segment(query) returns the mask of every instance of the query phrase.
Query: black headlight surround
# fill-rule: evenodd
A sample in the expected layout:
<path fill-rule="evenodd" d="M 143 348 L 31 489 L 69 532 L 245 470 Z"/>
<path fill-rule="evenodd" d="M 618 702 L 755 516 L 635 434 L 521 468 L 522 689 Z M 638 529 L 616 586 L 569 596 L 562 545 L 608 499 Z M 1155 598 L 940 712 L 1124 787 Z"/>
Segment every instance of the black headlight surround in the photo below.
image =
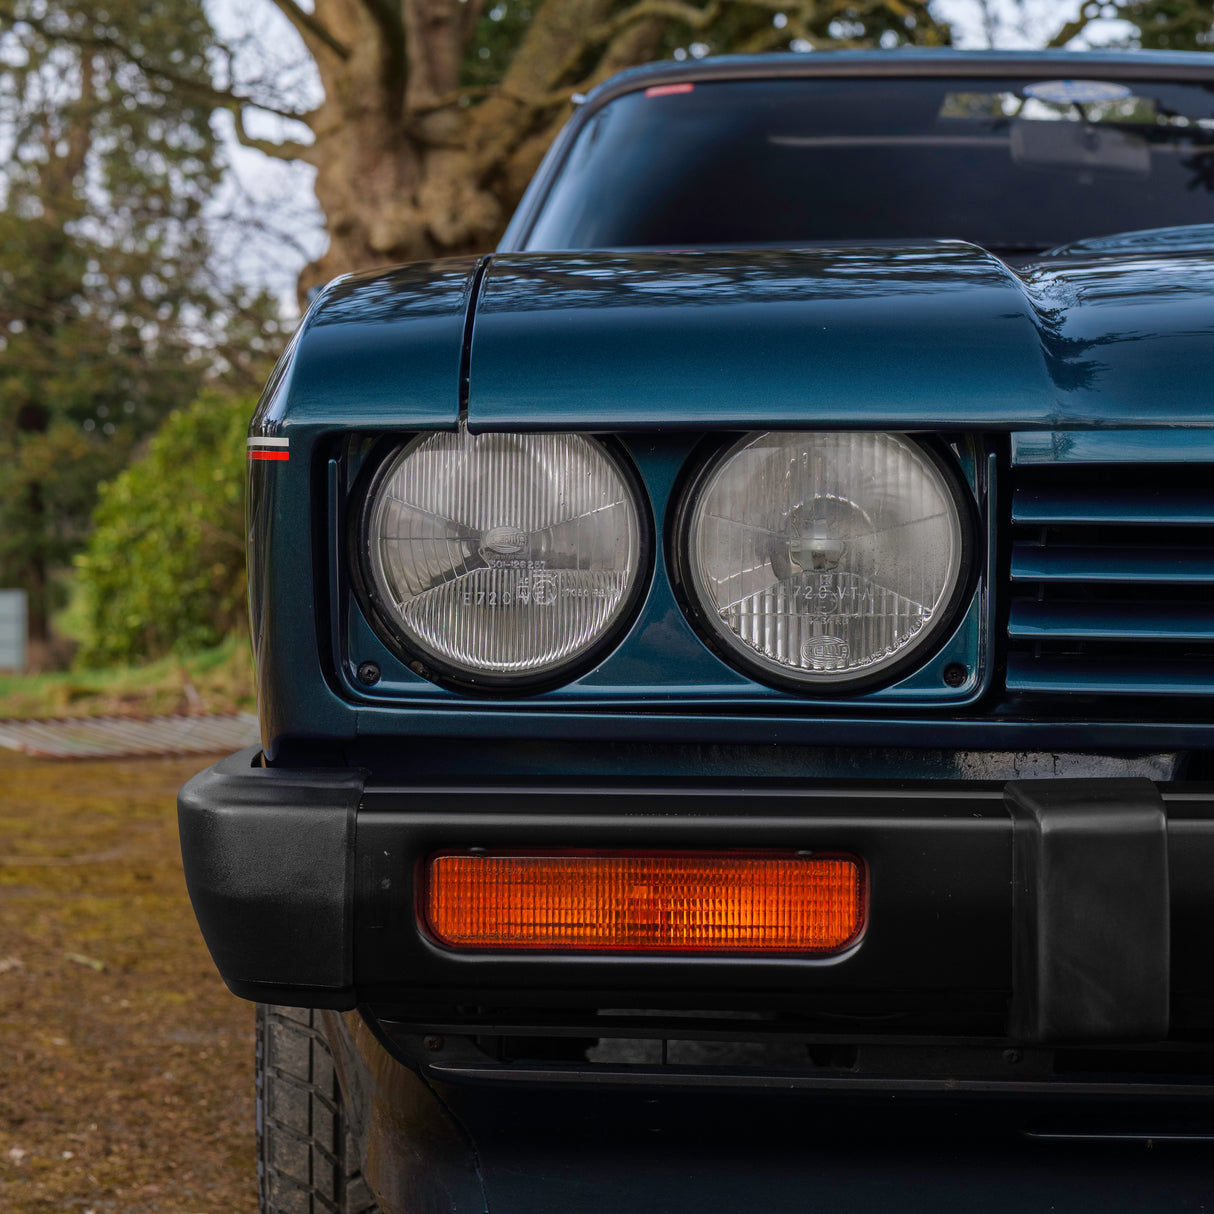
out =
<path fill-rule="evenodd" d="M 612 436 L 572 431 L 599 447 L 625 483 L 636 511 L 638 530 L 638 571 L 621 612 L 600 638 L 581 653 L 559 668 L 534 674 L 502 675 L 469 673 L 422 649 L 400 630 L 377 593 L 370 569 L 369 524 L 379 489 L 408 447 L 431 436 L 436 431 L 420 431 L 406 435 L 386 437 L 372 449 L 351 490 L 345 544 L 347 568 L 355 600 L 380 641 L 404 666 L 422 678 L 456 692 L 496 698 L 539 694 L 572 683 L 599 664 L 620 642 L 634 624 L 649 593 L 654 570 L 655 534 L 653 507 L 641 477 L 628 453 Z"/>
<path fill-rule="evenodd" d="M 914 647 L 910 653 L 875 672 L 816 686 L 746 659 L 745 655 L 727 644 L 709 618 L 695 590 L 691 569 L 692 559 L 691 524 L 694 507 L 714 473 L 749 438 L 763 434 L 784 432 L 783 428 L 766 428 L 715 435 L 691 458 L 672 496 L 673 508 L 667 513 L 666 542 L 668 573 L 678 603 L 701 641 L 726 664 L 755 682 L 813 700 L 848 699 L 889 687 L 928 664 L 947 642 L 974 597 L 982 562 L 977 503 L 945 435 L 888 430 L 915 446 L 940 473 L 956 510 L 962 540 L 956 585 L 941 611 L 941 620 L 927 640 Z M 879 432 L 841 427 L 801 427 L 794 429 L 865 433 Z"/>

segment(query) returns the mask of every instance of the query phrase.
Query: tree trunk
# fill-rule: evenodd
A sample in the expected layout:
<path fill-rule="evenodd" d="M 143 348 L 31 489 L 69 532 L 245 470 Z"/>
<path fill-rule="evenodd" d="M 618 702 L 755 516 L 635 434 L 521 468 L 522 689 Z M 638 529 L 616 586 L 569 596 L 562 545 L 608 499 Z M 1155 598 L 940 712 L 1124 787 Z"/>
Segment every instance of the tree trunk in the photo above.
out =
<path fill-rule="evenodd" d="M 650 59 L 672 29 L 691 40 L 720 35 L 749 52 L 770 49 L 795 37 L 816 46 L 873 45 L 891 34 L 897 42 L 947 43 L 949 30 L 929 14 L 928 0 L 872 0 L 856 6 L 813 0 L 708 0 L 531 0 L 533 14 L 499 84 L 482 89 L 460 89 L 460 73 L 484 0 L 315 0 L 310 12 L 296 0 L 272 0 L 293 24 L 316 63 L 325 97 L 319 108 L 304 118 L 314 135 L 310 147 L 282 147 L 243 136 L 253 146 L 288 159 L 302 158 L 317 168 L 316 194 L 327 219 L 331 247 L 300 276 L 299 295 L 339 274 L 381 264 L 485 251 L 492 247 L 570 107 L 571 93 L 585 91 L 616 71 Z M 854 7 L 861 32 L 856 41 L 838 33 L 836 17 Z M 226 93 L 227 108 L 241 109 Z"/>
<path fill-rule="evenodd" d="M 368 266 L 485 251 L 494 245 L 567 107 L 554 98 L 564 66 L 587 32 L 610 12 L 613 0 L 563 0 L 541 4 L 501 86 L 478 105 L 459 104 L 459 72 L 476 7 L 451 0 L 401 0 L 398 24 L 382 10 L 392 7 L 374 0 L 316 0 L 314 17 L 346 53 L 301 30 L 317 63 L 326 100 L 308 119 L 315 140 L 306 157 L 317 168 L 316 194 L 328 221 L 330 245 L 325 254 L 302 272 L 299 294 L 339 274 Z M 657 42 L 654 27 L 629 30 L 631 63 L 644 39 Z"/>
<path fill-rule="evenodd" d="M 42 214 L 29 227 L 29 237 L 44 265 L 56 264 L 67 257 L 71 246 L 68 224 L 85 214 L 84 176 L 91 139 L 92 110 L 95 100 L 95 64 L 87 51 L 79 56 L 79 94 L 74 118 L 69 124 L 65 140 L 53 142 L 48 131 Z M 48 557 L 51 523 L 44 482 L 34 479 L 25 484 L 24 505 L 27 546 L 18 581 L 28 594 L 27 633 L 29 644 L 29 668 L 33 671 L 48 668 L 50 648 L 50 571 Z M 46 435 L 50 427 L 52 412 L 44 397 L 27 398 L 15 413 L 18 444 L 33 442 Z M 62 296 L 42 299 L 42 315 L 22 319 L 32 331 L 43 331 L 49 339 L 56 320 L 70 303 L 66 287 Z"/>

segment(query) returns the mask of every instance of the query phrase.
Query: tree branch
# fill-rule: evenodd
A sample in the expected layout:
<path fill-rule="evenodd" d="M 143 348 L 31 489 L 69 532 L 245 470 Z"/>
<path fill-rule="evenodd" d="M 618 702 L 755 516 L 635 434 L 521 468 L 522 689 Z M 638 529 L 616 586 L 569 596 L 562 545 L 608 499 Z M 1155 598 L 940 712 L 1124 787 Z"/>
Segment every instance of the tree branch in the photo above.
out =
<path fill-rule="evenodd" d="M 1083 32 L 1094 18 L 1086 15 L 1081 9 L 1080 15 L 1062 26 L 1050 39 L 1045 45 L 1049 49 L 1065 47 L 1069 41 Z"/>
<path fill-rule="evenodd" d="M 314 153 L 314 146 L 291 140 L 278 141 L 262 139 L 251 135 L 248 131 L 244 120 L 243 105 L 238 98 L 232 98 L 230 103 L 220 106 L 232 115 L 235 136 L 241 145 L 261 152 L 272 157 L 289 161 L 300 160 L 308 161 Z"/>
<path fill-rule="evenodd" d="M 405 37 L 405 27 L 399 3 L 393 3 L 393 0 L 363 0 L 365 6 L 389 39 L 403 45 Z"/>
<path fill-rule="evenodd" d="M 578 83 L 577 87 L 560 90 L 547 99 L 548 105 L 554 107 L 569 102 L 574 92 L 584 93 L 624 68 L 652 59 L 665 30 L 664 23 L 652 19 L 634 24 L 614 37 L 606 46 L 592 74 Z M 555 131 L 545 133 L 545 138 L 550 141 L 555 135 Z"/>
<path fill-rule="evenodd" d="M 484 0 L 463 0 L 461 18 L 461 41 L 465 48 L 474 34 L 483 11 Z"/>
<path fill-rule="evenodd" d="M 401 0 L 406 55 L 405 106 L 408 112 L 429 104 L 437 97 L 452 91 L 458 86 L 460 63 L 463 47 L 461 16 L 450 0 Z"/>
<path fill-rule="evenodd" d="M 458 105 L 467 101 L 478 100 L 497 95 L 500 91 L 500 86 L 493 85 L 473 86 L 453 90 L 435 98 L 427 103 L 411 108 L 410 115 L 424 116 L 439 110 Z"/>
<path fill-rule="evenodd" d="M 352 51 L 342 43 L 312 14 L 305 11 L 293 0 L 270 0 L 278 8 L 306 42 L 316 42 L 323 46 L 343 60 L 348 60 Z"/>
<path fill-rule="evenodd" d="M 182 91 L 217 108 L 232 110 L 234 106 L 247 105 L 287 120 L 308 123 L 313 113 L 286 110 L 238 94 L 198 78 L 184 76 L 139 55 L 118 39 L 105 34 L 79 33 L 72 30 L 52 28 L 44 19 L 28 16 L 18 18 L 10 5 L 0 0 L 0 23 L 24 24 L 49 41 L 67 43 L 85 50 L 109 51 L 117 54 L 144 73 L 149 79 Z"/>
<path fill-rule="evenodd" d="M 554 79 L 560 80 L 566 78 L 590 50 L 608 44 L 632 26 L 651 21 L 682 25 L 693 31 L 705 30 L 718 21 L 727 7 L 748 8 L 774 13 L 788 10 L 790 6 L 788 0 L 714 0 L 702 8 L 677 0 L 638 0 L 638 2 L 591 28 L 580 42 L 570 51 Z"/>
<path fill-rule="evenodd" d="M 566 66 L 574 52 L 583 47 L 586 30 L 598 28 L 611 10 L 612 0 L 546 0 L 538 9 L 528 30 L 519 46 L 503 79 L 503 93 L 514 98 L 538 99 L 563 85 Z"/>
<path fill-rule="evenodd" d="M 593 46 L 608 40 L 637 22 L 653 19 L 682 24 L 693 30 L 703 29 L 719 19 L 724 5 L 722 0 L 715 0 L 702 9 L 678 0 L 639 0 L 634 5 L 620 12 L 590 31 L 579 52 L 584 53 Z M 776 5 L 763 3 L 758 0 L 759 7 L 775 9 Z"/>

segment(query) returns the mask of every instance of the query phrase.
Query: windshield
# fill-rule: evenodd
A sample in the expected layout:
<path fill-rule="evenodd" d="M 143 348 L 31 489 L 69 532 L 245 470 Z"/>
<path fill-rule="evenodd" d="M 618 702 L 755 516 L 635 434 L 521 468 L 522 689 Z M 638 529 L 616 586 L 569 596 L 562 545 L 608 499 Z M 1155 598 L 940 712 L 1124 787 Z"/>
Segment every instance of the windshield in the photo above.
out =
<path fill-rule="evenodd" d="M 525 243 L 527 249 L 683 247 L 959 237 L 998 250 L 1040 250 L 1072 240 L 1134 229 L 1214 222 L 1214 88 L 1202 84 L 1104 80 L 1062 80 L 1046 76 L 1004 79 L 789 79 L 682 83 L 630 93 L 604 104 L 579 133 Z"/>

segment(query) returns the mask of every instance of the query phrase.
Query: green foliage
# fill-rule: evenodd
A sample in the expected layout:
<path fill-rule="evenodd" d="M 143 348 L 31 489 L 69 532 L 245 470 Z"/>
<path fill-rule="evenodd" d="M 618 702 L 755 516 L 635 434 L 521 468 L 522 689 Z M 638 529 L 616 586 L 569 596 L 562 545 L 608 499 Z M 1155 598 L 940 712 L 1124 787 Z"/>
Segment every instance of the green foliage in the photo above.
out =
<path fill-rule="evenodd" d="M 703 27 L 671 22 L 654 53 L 657 58 L 780 51 L 880 47 L 887 49 L 907 45 L 944 46 L 951 42 L 950 26 L 930 15 L 928 0 L 862 0 L 856 3 L 819 4 L 794 1 L 779 5 L 754 4 L 717 5 L 701 0 L 694 6 L 702 10 L 719 8 L 719 13 Z"/>
<path fill-rule="evenodd" d="M 0 468 L 0 584 L 29 591 L 31 641 L 46 643 L 57 578 L 85 539 L 98 483 L 117 474 L 136 447 L 172 409 L 189 402 L 214 379 L 249 386 L 266 361 L 253 343 L 273 327 L 273 305 L 262 295 L 220 299 L 209 263 L 212 248 L 203 213 L 218 185 L 223 168 L 211 122 L 210 63 L 216 48 L 202 0 L 7 0 L 0 0 Z M 240 351 L 226 357 L 221 348 L 230 337 Z M 155 59 L 165 70 L 145 67 Z"/>
<path fill-rule="evenodd" d="M 728 53 L 859 46 L 948 45 L 952 34 L 947 24 L 930 15 L 928 0 L 873 0 L 825 5 L 799 0 L 776 4 L 695 0 L 679 5 L 644 4 L 634 0 L 616 0 L 610 20 L 637 16 L 636 25 L 648 25 L 653 37 L 643 42 L 647 58 L 685 58 Z M 560 0 L 488 0 L 467 48 L 461 70 L 462 85 L 482 90 L 501 84 L 540 6 Z M 598 78 L 595 67 L 603 46 L 589 42 L 585 61 L 575 66 L 592 81 Z M 629 65 L 623 62 L 612 62 L 612 71 Z"/>
<path fill-rule="evenodd" d="M 1138 36 L 1132 40 L 1132 44 L 1146 49 L 1207 51 L 1214 47 L 1214 8 L 1205 0 L 1139 0 L 1135 2 L 1118 4 L 1118 16 L 1135 26 Z M 1093 11 L 1089 4 L 1084 8 Z"/>
<path fill-rule="evenodd" d="M 461 71 L 462 85 L 478 88 L 492 87 L 499 84 L 531 23 L 534 7 L 543 0 L 491 0 L 477 24 L 474 34 L 466 49 Z"/>
<path fill-rule="evenodd" d="M 135 665 L 51 672 L 34 675 L 0 674 L 0 720 L 104 716 L 155 716 L 189 712 L 226 713 L 256 709 L 251 651 L 247 637 L 233 635 L 217 647 L 194 653 L 175 653 L 156 662 Z"/>
<path fill-rule="evenodd" d="M 102 666 L 213 647 L 245 621 L 245 583 L 243 504 L 245 436 L 254 401 L 208 393 L 187 409 L 172 413 L 140 457 L 110 483 L 102 486 L 88 546 L 76 561 L 88 630 L 77 659 L 84 666 Z"/>

